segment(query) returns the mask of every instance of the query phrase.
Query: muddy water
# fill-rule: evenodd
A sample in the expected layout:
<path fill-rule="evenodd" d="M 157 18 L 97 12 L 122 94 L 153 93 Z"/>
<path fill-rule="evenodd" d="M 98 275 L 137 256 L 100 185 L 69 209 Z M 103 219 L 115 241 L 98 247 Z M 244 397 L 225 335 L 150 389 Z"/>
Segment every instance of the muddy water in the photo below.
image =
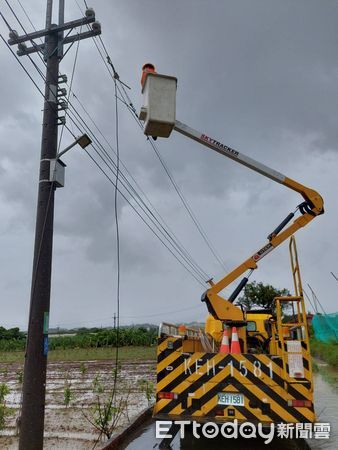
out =
<path fill-rule="evenodd" d="M 188 433 L 184 439 L 175 438 L 172 444 L 172 450 L 218 450 L 226 448 L 230 448 L 233 450 L 241 450 L 244 448 L 249 448 L 253 450 L 261 450 L 269 448 L 276 450 L 301 450 L 309 448 L 316 450 L 338 450 L 338 391 L 327 382 L 320 373 L 314 375 L 316 412 L 318 422 L 329 422 L 331 425 L 331 435 L 329 440 L 319 439 L 321 440 L 312 439 L 307 441 L 307 443 L 302 440 L 287 440 L 275 439 L 267 446 L 262 440 L 254 439 L 229 440 L 221 439 L 209 439 L 203 438 L 197 439 Z M 151 450 L 158 447 L 160 441 L 155 438 L 155 424 L 152 421 L 143 427 L 133 439 L 133 440 L 124 446 L 122 450 Z"/>

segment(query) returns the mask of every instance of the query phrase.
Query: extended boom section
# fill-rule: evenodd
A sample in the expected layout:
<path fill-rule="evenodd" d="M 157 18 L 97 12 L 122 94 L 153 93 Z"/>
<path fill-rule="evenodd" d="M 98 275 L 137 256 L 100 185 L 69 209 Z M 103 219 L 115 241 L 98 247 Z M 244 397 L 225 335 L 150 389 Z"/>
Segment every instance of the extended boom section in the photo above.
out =
<path fill-rule="evenodd" d="M 296 216 L 294 212 L 290 213 L 273 232 L 269 234 L 268 241 L 265 245 L 217 283 L 212 285 L 201 299 L 206 302 L 209 311 L 215 319 L 224 321 L 229 319 L 231 315 L 231 320 L 243 320 L 242 310 L 231 308 L 230 304 L 224 307 L 224 299 L 217 294 L 248 270 L 253 270 L 257 268 L 257 262 L 290 237 L 299 229 L 307 224 L 317 216 L 324 213 L 323 202 L 321 197 L 316 191 L 305 186 L 287 177 L 281 173 L 251 158 L 207 135 L 197 131 L 181 122 L 176 121 L 174 127 L 176 131 L 219 153 L 224 156 L 253 170 L 268 178 L 285 186 L 301 194 L 304 200 L 297 208 L 301 215 L 294 220 L 292 224 L 282 231 L 291 221 Z M 236 298 L 248 281 L 248 277 L 244 277 L 229 299 L 232 304 Z"/>

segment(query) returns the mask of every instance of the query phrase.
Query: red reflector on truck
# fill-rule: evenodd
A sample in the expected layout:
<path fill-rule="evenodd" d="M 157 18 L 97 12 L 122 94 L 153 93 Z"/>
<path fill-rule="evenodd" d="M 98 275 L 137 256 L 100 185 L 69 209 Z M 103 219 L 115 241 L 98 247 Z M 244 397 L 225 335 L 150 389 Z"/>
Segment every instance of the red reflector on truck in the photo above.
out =
<path fill-rule="evenodd" d="M 161 399 L 176 399 L 178 398 L 178 394 L 174 392 L 165 392 L 163 391 L 158 393 L 158 398 Z"/>
<path fill-rule="evenodd" d="M 294 399 L 292 400 L 288 400 L 288 406 L 297 407 L 310 407 L 312 406 L 312 402 L 309 400 L 298 400 Z"/>

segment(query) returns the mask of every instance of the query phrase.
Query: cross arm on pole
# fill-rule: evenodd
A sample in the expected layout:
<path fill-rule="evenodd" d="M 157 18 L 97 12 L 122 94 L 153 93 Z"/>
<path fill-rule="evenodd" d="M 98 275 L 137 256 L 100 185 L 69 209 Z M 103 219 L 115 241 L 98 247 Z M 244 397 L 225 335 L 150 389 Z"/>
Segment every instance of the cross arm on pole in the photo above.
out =
<path fill-rule="evenodd" d="M 69 44 L 81 40 L 94 36 L 100 35 L 101 33 L 101 29 L 99 26 L 98 28 L 88 31 L 81 33 L 75 34 L 77 35 L 67 36 L 63 41 L 63 45 Z M 20 48 L 17 52 L 18 56 L 22 56 L 38 52 L 43 52 L 45 47 L 45 44 L 39 44 L 41 45 L 36 45 L 33 47 L 24 48 Z"/>
<path fill-rule="evenodd" d="M 45 29 L 19 36 L 12 34 L 8 42 L 11 45 L 17 45 L 17 44 L 43 37 L 51 33 L 60 32 L 88 24 L 95 22 L 95 14 L 91 14 L 91 15 L 83 17 L 83 18 L 67 22 L 63 24 L 54 26 L 49 29 Z"/>

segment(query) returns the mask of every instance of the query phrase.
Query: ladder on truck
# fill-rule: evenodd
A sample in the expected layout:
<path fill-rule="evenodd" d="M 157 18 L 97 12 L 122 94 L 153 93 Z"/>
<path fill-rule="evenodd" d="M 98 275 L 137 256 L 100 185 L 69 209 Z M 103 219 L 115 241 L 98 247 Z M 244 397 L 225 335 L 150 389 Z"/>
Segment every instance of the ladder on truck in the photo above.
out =
<path fill-rule="evenodd" d="M 277 353 L 282 357 L 285 384 L 289 383 L 296 384 L 302 384 L 311 382 L 311 392 L 312 390 L 312 368 L 309 343 L 309 338 L 306 313 L 301 280 L 295 237 L 291 236 L 289 246 L 291 266 L 294 285 L 295 295 L 293 296 L 275 297 L 276 313 L 276 321 L 278 341 Z M 283 322 L 283 306 L 287 304 L 292 308 L 292 317 L 291 321 Z"/>

